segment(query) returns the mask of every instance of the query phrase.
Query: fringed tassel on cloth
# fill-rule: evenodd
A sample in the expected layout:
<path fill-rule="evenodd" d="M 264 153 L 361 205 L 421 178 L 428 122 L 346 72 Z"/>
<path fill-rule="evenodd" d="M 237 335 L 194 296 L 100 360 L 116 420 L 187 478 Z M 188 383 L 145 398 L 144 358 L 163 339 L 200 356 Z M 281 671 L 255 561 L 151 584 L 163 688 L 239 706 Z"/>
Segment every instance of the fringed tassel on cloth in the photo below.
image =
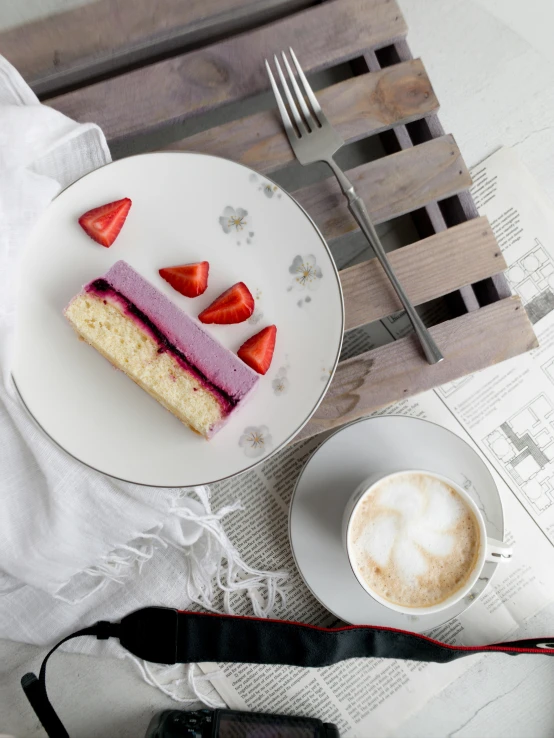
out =
<path fill-rule="evenodd" d="M 125 658 L 133 662 L 137 667 L 144 681 L 151 686 L 158 688 L 162 693 L 181 704 L 192 705 L 201 703 L 212 709 L 225 708 L 225 704 L 211 684 L 212 680 L 222 676 L 222 672 L 218 671 L 204 674 L 199 670 L 196 664 L 178 664 L 167 666 L 149 663 L 137 658 L 133 654 L 126 653 Z"/>
<path fill-rule="evenodd" d="M 269 617 L 278 603 L 284 606 L 286 599 L 286 591 L 283 585 L 289 574 L 285 571 L 272 572 L 251 568 L 241 557 L 223 530 L 222 521 L 227 515 L 243 508 L 239 502 L 225 506 L 216 512 L 212 512 L 208 487 L 198 487 L 193 490 L 199 501 L 189 496 L 189 491 L 172 492 L 168 499 L 167 519 L 164 525 L 141 534 L 128 544 L 120 545 L 100 562 L 86 569 L 61 588 L 53 597 L 70 604 L 79 604 L 111 582 L 123 584 L 143 568 L 159 549 L 171 546 L 180 550 L 185 554 L 186 565 L 183 569 L 184 602 L 178 606 L 187 606 L 193 603 L 214 612 L 219 611 L 216 605 L 219 593 L 223 591 L 223 609 L 232 615 L 231 595 L 246 592 L 251 602 L 253 614 L 259 617 Z"/>
<path fill-rule="evenodd" d="M 198 545 L 189 547 L 185 551 L 190 566 L 187 581 L 187 595 L 191 600 L 207 610 L 216 611 L 215 600 L 219 592 L 224 592 L 223 603 L 225 612 L 232 614 L 231 594 L 246 592 L 250 599 L 254 615 L 258 617 L 268 617 L 273 614 L 278 597 L 281 605 L 286 605 L 286 591 L 283 586 L 289 575 L 284 570 L 275 572 L 253 569 L 243 560 L 223 530 L 222 521 L 225 516 L 242 508 L 239 502 L 224 507 L 214 513 L 211 509 L 208 487 L 195 488 L 195 493 L 200 499 L 204 512 L 200 514 L 192 509 L 179 504 L 183 498 L 175 499 L 173 511 L 176 516 L 200 526 L 205 535 L 199 539 Z"/>
<path fill-rule="evenodd" d="M 167 548 L 167 544 L 159 535 L 162 525 L 152 531 L 143 534 L 127 545 L 122 545 L 110 553 L 104 560 L 93 566 L 87 568 L 80 574 L 73 577 L 70 583 L 59 590 L 54 596 L 55 598 L 72 605 L 79 604 L 89 597 L 102 589 L 110 582 L 122 584 L 136 572 L 140 573 L 143 567 L 154 555 L 156 548 Z M 72 594 L 65 594 L 66 590 L 70 590 Z"/>
<path fill-rule="evenodd" d="M 218 613 L 222 607 L 227 614 L 234 614 L 231 600 L 233 595 L 247 594 L 255 617 L 271 617 L 277 605 L 284 606 L 286 601 L 285 583 L 289 575 L 283 570 L 274 572 L 254 569 L 244 561 L 225 533 L 222 523 L 226 516 L 243 508 L 239 502 L 224 506 L 215 512 L 211 509 L 208 487 L 198 487 L 193 490 L 171 491 L 168 495 L 167 518 L 163 525 L 139 535 L 131 542 L 119 546 L 100 562 L 84 571 L 59 590 L 54 597 L 70 604 L 79 604 L 111 582 L 123 585 L 139 573 L 158 551 L 169 547 L 176 548 L 184 554 L 182 575 L 183 601 L 169 604 L 182 608 L 194 603 L 207 610 Z M 195 664 L 166 666 L 147 663 L 129 654 L 124 655 L 136 664 L 144 680 L 179 703 L 190 704 L 201 702 L 212 708 L 225 706 L 212 686 L 206 691 L 206 683 L 216 678 L 219 671 L 207 675 L 197 672 Z M 199 500 L 190 497 L 192 491 Z"/>

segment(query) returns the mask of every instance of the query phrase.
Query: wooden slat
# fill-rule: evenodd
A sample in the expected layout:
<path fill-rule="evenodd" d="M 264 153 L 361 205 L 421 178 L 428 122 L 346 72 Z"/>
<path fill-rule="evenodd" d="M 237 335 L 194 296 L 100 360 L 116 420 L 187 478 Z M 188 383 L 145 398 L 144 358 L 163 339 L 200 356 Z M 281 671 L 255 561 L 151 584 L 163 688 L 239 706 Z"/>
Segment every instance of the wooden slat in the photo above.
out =
<path fill-rule="evenodd" d="M 318 99 L 328 118 L 347 144 L 367 136 L 379 133 L 393 126 L 410 122 L 437 111 L 439 105 L 421 60 L 413 60 L 384 70 L 374 74 L 366 74 L 346 80 L 318 92 Z M 275 110 L 270 110 L 218 126 L 170 144 L 167 150 L 183 150 L 209 153 L 232 159 L 266 173 L 274 171 L 293 161 L 295 157 Z"/>
<path fill-rule="evenodd" d="M 431 328 L 431 332 L 445 357 L 443 362 L 431 366 L 426 363 L 418 343 L 413 335 L 341 363 L 322 403 L 311 420 L 294 440 L 302 440 L 356 419 L 400 399 L 416 394 L 535 348 L 538 344 L 525 310 L 518 297 L 511 297 Z"/>
<path fill-rule="evenodd" d="M 413 304 L 418 305 L 451 292 L 463 286 L 486 278 L 507 268 L 506 263 L 487 219 L 481 217 L 389 253 L 390 263 Z M 346 321 L 345 331 L 390 315 L 401 310 L 403 306 L 376 258 L 339 272 L 344 295 Z"/>
<path fill-rule="evenodd" d="M 15 65 L 37 94 L 44 95 L 109 72 L 176 50 L 181 50 L 270 21 L 313 4 L 313 0 L 98 0 L 93 3 L 29 23 L 23 26 L 0 33 L 0 50 Z"/>
<path fill-rule="evenodd" d="M 452 136 L 445 136 L 360 166 L 348 172 L 348 176 L 353 182 L 358 193 L 363 199 L 374 222 L 379 223 L 421 208 L 428 202 L 453 195 L 471 184 L 471 178 Z M 332 239 L 354 230 L 358 227 L 345 205 L 345 200 L 335 179 L 329 179 L 297 191 L 295 197 L 311 216 L 327 239 Z"/>
<path fill-rule="evenodd" d="M 426 217 L 416 217 L 415 223 L 422 237 L 430 235 L 429 231 L 437 233 L 448 227 L 443 214 L 437 202 L 430 202 L 425 205 L 424 210 Z M 390 148 L 392 142 L 393 150 L 411 148 L 416 143 L 421 143 L 421 140 L 412 140 L 412 135 L 404 124 L 395 127 L 385 143 L 385 149 Z M 386 69 L 394 60 L 393 69 L 397 66 L 399 62 L 406 62 L 413 58 L 407 41 L 403 39 L 395 43 L 387 55 L 389 59 L 385 65 Z M 479 308 L 479 302 L 472 286 L 467 284 L 459 290 L 456 298 L 449 300 L 453 304 L 460 301 L 468 312 Z M 436 114 L 432 114 L 423 120 L 420 128 L 428 131 L 429 139 L 443 136 L 445 132 Z M 365 64 L 370 71 L 375 72 L 383 68 L 376 53 L 370 50 L 364 56 Z"/>
<path fill-rule="evenodd" d="M 366 49 L 378 47 L 407 34 L 405 23 L 395 0 L 333 0 L 269 25 L 211 46 L 151 65 L 52 99 L 49 104 L 78 121 L 93 121 L 101 126 L 109 140 L 116 140 L 138 133 L 147 132 L 263 91 L 269 86 L 263 60 L 280 49 L 293 46 L 305 71 L 310 73 L 356 57 Z"/>

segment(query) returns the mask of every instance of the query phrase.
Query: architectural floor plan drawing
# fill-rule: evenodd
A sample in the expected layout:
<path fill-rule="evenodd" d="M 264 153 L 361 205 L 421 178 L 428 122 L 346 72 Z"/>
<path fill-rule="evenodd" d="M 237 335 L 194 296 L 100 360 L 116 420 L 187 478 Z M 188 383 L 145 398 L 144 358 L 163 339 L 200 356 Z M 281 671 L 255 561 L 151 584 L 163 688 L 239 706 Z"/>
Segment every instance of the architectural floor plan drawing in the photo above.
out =
<path fill-rule="evenodd" d="M 534 247 L 511 265 L 506 274 L 509 283 L 513 290 L 521 297 L 531 321 L 534 324 L 554 309 L 554 263 L 539 240 L 535 238 Z"/>
<path fill-rule="evenodd" d="M 495 457 L 501 463 L 512 478 L 536 513 L 540 514 L 554 503 L 554 405 L 546 395 L 541 394 L 501 425 L 484 439 Z"/>
<path fill-rule="evenodd" d="M 554 383 L 554 358 L 548 361 L 544 364 L 542 365 L 542 369 L 552 383 Z"/>
<path fill-rule="evenodd" d="M 445 397 L 448 397 L 454 393 L 458 389 L 465 384 L 471 380 L 472 375 L 468 375 L 457 379 L 440 386 L 436 389 Z"/>

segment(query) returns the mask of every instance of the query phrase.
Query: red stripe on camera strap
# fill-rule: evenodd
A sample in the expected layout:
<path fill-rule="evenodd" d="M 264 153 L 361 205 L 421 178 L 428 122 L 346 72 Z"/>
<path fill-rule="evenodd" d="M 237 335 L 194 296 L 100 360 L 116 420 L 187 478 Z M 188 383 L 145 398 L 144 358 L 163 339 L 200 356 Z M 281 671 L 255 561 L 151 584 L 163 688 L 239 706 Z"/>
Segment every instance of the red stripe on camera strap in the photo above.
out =
<path fill-rule="evenodd" d="M 349 625 L 336 628 L 327 628 L 290 621 L 176 610 L 168 608 L 147 607 L 130 614 L 117 623 L 103 621 L 68 636 L 52 648 L 43 661 L 38 679 L 33 673 L 25 674 L 21 681 L 25 694 L 50 738 L 70 738 L 50 702 L 46 690 L 46 667 L 49 657 L 62 643 L 73 638 L 88 635 L 103 639 L 114 637 L 119 639 L 123 647 L 144 660 L 165 664 L 202 662 L 209 661 L 291 665 L 309 667 L 327 666 L 351 658 L 394 658 L 427 662 L 446 663 L 471 654 L 489 652 L 552 655 L 554 651 L 554 638 L 531 639 L 484 646 L 453 646 L 419 634 L 393 628 L 365 625 Z"/>
<path fill-rule="evenodd" d="M 332 628 L 323 627 L 294 621 L 265 618 L 258 618 L 247 616 L 227 615 L 205 612 L 199 613 L 180 609 L 179 614 L 220 618 L 230 618 L 234 620 L 244 620 L 262 624 L 267 623 L 285 624 L 313 630 L 329 634 L 360 630 L 395 633 L 409 636 L 454 652 L 462 652 L 462 655 L 474 653 L 495 652 L 512 654 L 525 653 L 533 653 L 545 655 L 554 655 L 554 637 L 550 638 L 531 639 L 480 646 L 459 646 L 447 644 L 424 635 L 386 626 L 358 625 L 348 625 Z M 371 654 L 363 653 L 357 657 L 371 657 Z M 393 658 L 402 658 L 400 655 Z"/>

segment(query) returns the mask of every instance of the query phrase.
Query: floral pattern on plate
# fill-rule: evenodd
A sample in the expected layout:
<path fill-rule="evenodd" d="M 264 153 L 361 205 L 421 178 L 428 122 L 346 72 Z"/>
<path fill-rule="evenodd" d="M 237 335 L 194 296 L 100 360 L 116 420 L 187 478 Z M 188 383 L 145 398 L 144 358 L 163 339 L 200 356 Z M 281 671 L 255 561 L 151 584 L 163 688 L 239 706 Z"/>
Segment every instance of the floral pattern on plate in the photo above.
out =
<path fill-rule="evenodd" d="M 289 385 L 289 380 L 287 377 L 288 365 L 280 367 L 275 378 L 272 382 L 272 387 L 275 395 L 279 396 L 287 393 Z"/>
<path fill-rule="evenodd" d="M 235 208 L 227 206 L 219 218 L 219 222 L 224 232 L 235 236 L 237 245 L 241 245 L 244 240 L 247 244 L 251 244 L 254 236 L 252 229 L 252 220 L 247 210 L 239 207 Z"/>
<path fill-rule="evenodd" d="M 292 284 L 287 289 L 287 291 L 313 291 L 319 288 L 320 282 L 323 276 L 321 268 L 317 264 L 316 257 L 310 254 L 302 256 L 300 255 L 295 256 L 288 270 L 293 276 Z M 310 303 L 312 299 L 310 295 L 305 295 L 299 299 L 297 303 L 299 307 L 306 303 Z"/>
<path fill-rule="evenodd" d="M 255 325 L 261 321 L 264 316 L 264 314 L 260 306 L 261 296 L 262 298 L 262 292 L 260 289 L 256 289 L 253 293 L 253 295 L 255 302 L 255 307 L 253 312 L 247 322 L 250 324 Z"/>
<path fill-rule="evenodd" d="M 264 178 L 252 172 L 249 177 L 249 181 L 253 183 L 258 184 L 258 190 L 262 192 L 266 197 L 270 199 L 274 197 L 278 199 L 282 197 L 281 193 L 279 189 L 275 184 Z"/>
<path fill-rule="evenodd" d="M 323 277 L 321 269 L 317 264 L 315 255 L 306 255 L 304 256 L 296 255 L 288 271 L 293 275 L 293 287 L 299 290 L 309 289 L 313 291 L 319 287 L 319 280 Z"/>
<path fill-rule="evenodd" d="M 272 449 L 273 445 L 272 438 L 267 427 L 264 425 L 260 426 L 250 426 L 245 428 L 239 440 L 239 446 L 243 448 L 244 452 L 247 457 L 255 457 L 260 456 Z"/>

